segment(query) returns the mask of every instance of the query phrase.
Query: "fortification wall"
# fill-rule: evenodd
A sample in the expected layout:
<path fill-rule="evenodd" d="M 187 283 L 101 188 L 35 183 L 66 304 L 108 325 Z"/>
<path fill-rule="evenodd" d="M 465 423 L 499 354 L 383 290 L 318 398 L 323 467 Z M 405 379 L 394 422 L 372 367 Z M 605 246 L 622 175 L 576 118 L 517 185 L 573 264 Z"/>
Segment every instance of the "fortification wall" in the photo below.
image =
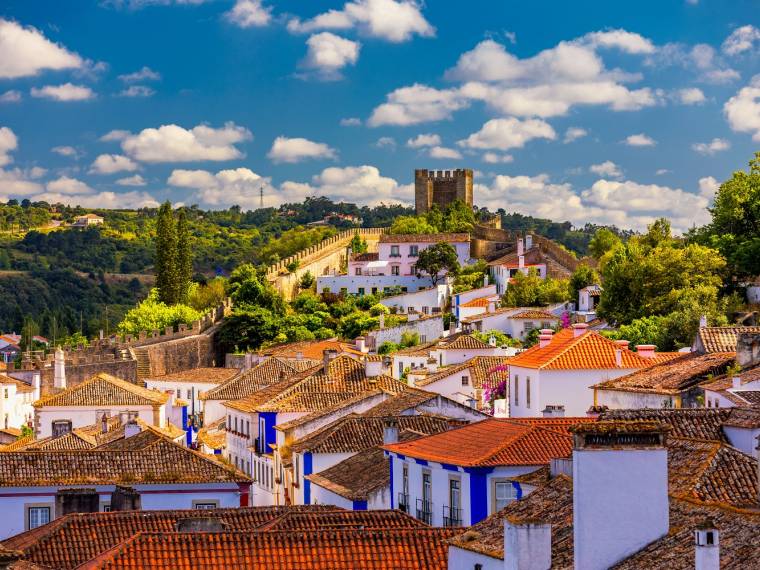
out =
<path fill-rule="evenodd" d="M 216 326 L 200 334 L 189 337 L 151 344 L 141 347 L 147 357 L 149 364 L 149 370 L 142 376 L 147 377 L 160 376 L 200 367 L 213 367 L 224 362 L 217 353 L 215 346 L 215 335 L 217 330 Z"/>

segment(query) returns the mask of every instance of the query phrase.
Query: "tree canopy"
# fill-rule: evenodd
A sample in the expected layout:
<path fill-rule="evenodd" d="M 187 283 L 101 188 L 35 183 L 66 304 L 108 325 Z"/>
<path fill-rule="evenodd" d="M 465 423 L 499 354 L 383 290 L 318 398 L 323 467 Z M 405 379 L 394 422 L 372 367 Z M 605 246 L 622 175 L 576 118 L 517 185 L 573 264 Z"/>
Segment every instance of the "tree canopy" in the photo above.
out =
<path fill-rule="evenodd" d="M 449 243 L 441 242 L 426 248 L 419 252 L 416 264 L 417 270 L 428 274 L 434 286 L 443 278 L 443 271 L 453 275 L 457 274 L 460 268 L 456 251 Z"/>

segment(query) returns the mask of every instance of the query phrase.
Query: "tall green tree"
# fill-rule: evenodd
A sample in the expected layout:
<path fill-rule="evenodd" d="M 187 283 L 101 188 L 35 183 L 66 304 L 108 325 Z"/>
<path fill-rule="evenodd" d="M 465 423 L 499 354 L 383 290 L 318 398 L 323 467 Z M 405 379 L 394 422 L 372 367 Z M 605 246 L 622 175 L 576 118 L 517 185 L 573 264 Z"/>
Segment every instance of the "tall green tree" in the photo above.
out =
<path fill-rule="evenodd" d="M 589 244 L 589 250 L 591 254 L 595 259 L 599 260 L 608 252 L 616 248 L 621 242 L 620 238 L 611 230 L 605 227 L 597 229 Z"/>
<path fill-rule="evenodd" d="M 444 277 L 442 273 L 444 271 L 452 275 L 456 275 L 459 271 L 460 267 L 456 251 L 449 243 L 444 242 L 440 242 L 419 252 L 416 265 L 417 270 L 428 274 L 434 286 Z"/>
<path fill-rule="evenodd" d="M 179 302 L 185 303 L 188 299 L 189 290 L 192 279 L 193 263 L 193 257 L 187 218 L 186 214 L 184 210 L 180 210 L 177 217 L 177 265 Z"/>
<path fill-rule="evenodd" d="M 573 273 L 570 279 L 571 296 L 571 300 L 578 301 L 578 295 L 580 290 L 590 285 L 600 283 L 600 278 L 596 271 L 592 268 L 585 264 L 580 264 Z"/>
<path fill-rule="evenodd" d="M 178 266 L 178 240 L 176 223 L 170 202 L 167 201 L 161 205 L 158 214 L 157 222 L 155 260 L 156 282 L 159 293 L 159 300 L 168 305 L 172 305 L 178 303 L 180 299 L 180 282 Z"/>
<path fill-rule="evenodd" d="M 358 232 L 356 232 L 353 237 L 349 245 L 353 254 L 359 254 L 366 253 L 368 249 L 368 245 L 365 239 L 362 238 Z"/>

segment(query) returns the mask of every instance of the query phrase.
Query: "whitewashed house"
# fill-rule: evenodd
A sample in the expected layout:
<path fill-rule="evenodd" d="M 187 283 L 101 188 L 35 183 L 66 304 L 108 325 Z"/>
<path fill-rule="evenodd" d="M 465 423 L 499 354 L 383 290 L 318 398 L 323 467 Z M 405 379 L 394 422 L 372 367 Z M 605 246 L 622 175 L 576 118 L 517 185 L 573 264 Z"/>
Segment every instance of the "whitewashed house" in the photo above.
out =
<path fill-rule="evenodd" d="M 483 408 L 483 390 L 488 386 L 495 386 L 508 379 L 507 366 L 510 359 L 502 356 L 477 356 L 458 364 L 440 368 L 434 373 L 425 375 L 417 379 L 415 375 L 410 375 L 410 381 L 415 387 L 436 393 L 466 405 L 479 409 Z"/>
<path fill-rule="evenodd" d="M 450 284 L 446 282 L 428 289 L 424 289 L 414 292 L 403 293 L 399 295 L 385 297 L 380 300 L 378 304 L 388 307 L 392 312 L 405 313 L 417 312 L 423 315 L 438 314 L 445 308 L 450 294 Z"/>
<path fill-rule="evenodd" d="M 552 310 L 545 308 L 517 307 L 497 307 L 493 305 L 488 305 L 485 310 L 477 314 L 463 318 L 462 323 L 463 332 L 485 332 L 495 330 L 500 331 L 515 339 L 523 341 L 532 330 L 556 328 L 560 322 L 560 317 L 557 313 L 556 309 Z"/>
<path fill-rule="evenodd" d="M 146 389 L 162 392 L 173 391 L 176 398 L 186 401 L 190 412 L 201 411 L 203 403 L 201 399 L 202 394 L 236 378 L 240 374 L 240 370 L 236 368 L 220 368 L 202 367 L 156 377 L 151 377 L 144 380 Z"/>
<path fill-rule="evenodd" d="M 488 283 L 489 279 L 487 274 L 484 279 L 484 286 L 482 287 L 459 293 L 452 295 L 452 312 L 457 322 L 461 322 L 463 318 L 475 315 L 485 311 L 490 303 L 498 304 L 499 297 L 495 285 Z"/>
<path fill-rule="evenodd" d="M 25 382 L 0 374 L 0 427 L 4 429 L 9 428 L 19 429 L 23 426 L 31 426 L 34 416 L 34 409 L 32 404 L 40 397 L 40 378 L 38 372 L 33 378 L 33 382 L 31 386 Z"/>
<path fill-rule="evenodd" d="M 506 255 L 489 263 L 489 270 L 491 278 L 496 286 L 498 294 L 504 295 L 511 280 L 519 273 L 527 275 L 530 270 L 535 270 L 539 278 L 543 279 L 547 278 L 548 263 L 538 246 L 533 245 L 532 235 L 526 235 L 525 240 L 518 237 L 516 251 Z"/>

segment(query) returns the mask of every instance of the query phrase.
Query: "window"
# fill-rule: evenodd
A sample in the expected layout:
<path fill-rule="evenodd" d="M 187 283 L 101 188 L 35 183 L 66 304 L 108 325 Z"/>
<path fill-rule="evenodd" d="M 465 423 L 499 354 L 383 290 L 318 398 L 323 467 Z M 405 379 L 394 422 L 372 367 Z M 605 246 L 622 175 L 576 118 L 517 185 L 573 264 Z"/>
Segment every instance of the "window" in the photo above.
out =
<path fill-rule="evenodd" d="M 187 392 L 187 399 L 192 401 L 193 399 L 193 393 L 192 389 L 188 389 Z"/>
<path fill-rule="evenodd" d="M 409 257 L 417 257 L 418 255 L 419 246 L 417 245 L 410 245 L 409 248 Z"/>
<path fill-rule="evenodd" d="M 530 321 L 528 321 L 524 323 L 524 331 L 527 332 L 528 332 L 534 329 L 535 327 L 534 323 Z"/>
<path fill-rule="evenodd" d="M 56 420 L 52 422 L 52 433 L 53 437 L 58 437 L 70 433 L 72 429 L 72 422 L 68 420 Z"/>
<path fill-rule="evenodd" d="M 363 287 L 359 287 L 358 290 L 358 294 L 361 296 L 365 295 L 365 288 Z"/>
<path fill-rule="evenodd" d="M 111 504 L 109 503 L 104 503 L 102 506 L 102 512 L 111 512 Z"/>
<path fill-rule="evenodd" d="M 391 245 L 391 250 L 390 257 L 400 257 L 400 246 L 396 245 Z"/>
<path fill-rule="evenodd" d="M 448 506 L 444 508 L 444 526 L 449 527 L 454 527 L 461 526 L 461 484 L 459 478 L 451 478 L 449 481 Z"/>
<path fill-rule="evenodd" d="M 427 306 L 422 306 L 422 313 L 426 315 L 430 314 L 429 313 L 429 307 Z"/>
<path fill-rule="evenodd" d="M 200 510 L 208 510 L 215 509 L 219 507 L 218 501 L 202 500 L 198 501 L 193 501 L 193 509 Z"/>
<path fill-rule="evenodd" d="M 514 380 L 514 405 L 517 406 L 519 405 L 519 376 L 515 375 Z"/>
<path fill-rule="evenodd" d="M 264 453 L 266 448 L 266 442 L 265 423 L 264 418 L 260 418 L 259 433 L 259 453 Z"/>
<path fill-rule="evenodd" d="M 531 403 L 531 381 L 530 377 L 526 377 L 526 407 L 530 409 Z"/>
<path fill-rule="evenodd" d="M 413 275 L 417 273 L 416 265 L 411 265 L 410 268 L 410 274 Z"/>
<path fill-rule="evenodd" d="M 294 454 L 294 478 L 296 486 L 299 482 L 300 478 L 300 457 L 298 454 Z"/>
<path fill-rule="evenodd" d="M 340 295 L 342 296 L 346 296 L 348 292 L 348 289 L 345 287 L 341 287 L 340 290 Z"/>
<path fill-rule="evenodd" d="M 404 364 L 403 362 L 399 362 L 398 365 L 398 371 L 399 377 L 403 376 L 404 368 Z"/>
<path fill-rule="evenodd" d="M 464 386 L 468 386 L 469 384 L 469 377 L 467 376 L 462 376 L 461 379 L 461 385 Z"/>
<path fill-rule="evenodd" d="M 551 323 L 547 322 L 542 322 L 541 324 L 541 328 L 544 329 L 548 329 L 552 328 Z"/>
<path fill-rule="evenodd" d="M 394 266 L 391 266 L 391 275 L 396 276 L 400 275 L 400 266 L 396 265 L 392 265 Z"/>
<path fill-rule="evenodd" d="M 361 267 L 357 267 L 356 269 L 355 267 L 355 275 L 357 276 L 361 276 L 362 274 L 362 269 Z"/>
<path fill-rule="evenodd" d="M 246 420 L 246 434 L 249 438 L 250 436 L 250 421 L 248 420 Z"/>
<path fill-rule="evenodd" d="M 27 509 L 27 529 L 30 530 L 44 525 L 50 522 L 51 508 L 48 504 L 48 506 L 29 506 Z"/>
<path fill-rule="evenodd" d="M 494 502 L 495 512 L 499 511 L 508 505 L 508 504 L 517 499 L 515 488 L 510 481 L 495 481 L 494 486 Z"/>
<path fill-rule="evenodd" d="M 371 293 L 372 295 L 376 295 L 378 291 L 378 288 L 376 287 L 372 287 L 371 289 Z"/>
<path fill-rule="evenodd" d="M 432 524 L 432 504 L 431 500 L 432 496 L 432 491 L 431 472 L 422 472 L 422 498 L 417 500 L 417 518 L 428 524 Z"/>

